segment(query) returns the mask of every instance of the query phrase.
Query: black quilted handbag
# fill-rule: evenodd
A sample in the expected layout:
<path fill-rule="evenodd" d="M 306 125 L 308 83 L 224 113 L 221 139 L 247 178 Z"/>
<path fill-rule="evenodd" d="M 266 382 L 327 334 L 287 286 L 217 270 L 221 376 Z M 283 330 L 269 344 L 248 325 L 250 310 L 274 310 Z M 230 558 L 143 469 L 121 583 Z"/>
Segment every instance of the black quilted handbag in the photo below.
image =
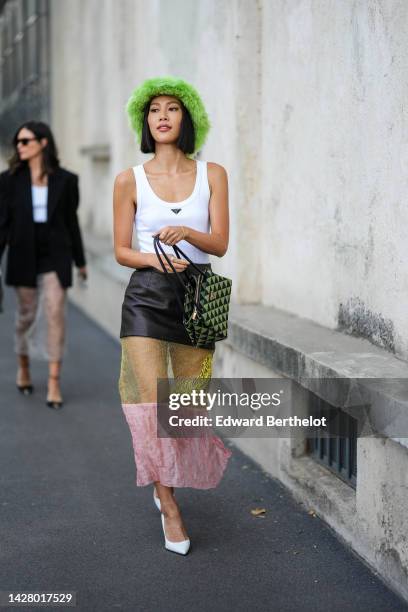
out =
<path fill-rule="evenodd" d="M 154 247 L 159 260 L 166 275 L 170 274 L 164 265 L 159 252 L 161 252 L 185 290 L 184 301 L 181 305 L 183 312 L 183 322 L 192 343 L 197 347 L 204 347 L 210 343 L 226 339 L 228 332 L 228 318 L 231 292 L 232 280 L 215 273 L 211 270 L 200 270 L 176 244 L 172 247 L 177 257 L 184 257 L 197 270 L 198 274 L 187 274 L 187 270 L 183 272 L 188 280 L 184 281 L 174 267 L 163 248 L 158 237 L 154 236 Z"/>

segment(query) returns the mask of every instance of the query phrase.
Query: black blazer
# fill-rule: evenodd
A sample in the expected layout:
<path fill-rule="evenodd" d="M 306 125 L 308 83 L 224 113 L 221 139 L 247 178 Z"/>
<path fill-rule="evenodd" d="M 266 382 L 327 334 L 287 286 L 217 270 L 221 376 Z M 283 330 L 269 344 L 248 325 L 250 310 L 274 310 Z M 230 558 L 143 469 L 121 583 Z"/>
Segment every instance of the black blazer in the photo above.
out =
<path fill-rule="evenodd" d="M 0 261 L 5 248 L 8 244 L 8 255 L 6 271 L 6 285 L 17 286 L 36 287 L 35 231 L 32 207 L 30 167 L 26 166 L 15 174 L 10 174 L 9 170 L 0 173 Z M 86 264 L 81 234 L 77 214 L 79 202 L 78 175 L 60 167 L 48 175 L 48 202 L 47 207 L 50 232 L 50 256 L 55 265 L 55 270 L 63 287 L 72 286 L 72 262 L 79 268 Z"/>

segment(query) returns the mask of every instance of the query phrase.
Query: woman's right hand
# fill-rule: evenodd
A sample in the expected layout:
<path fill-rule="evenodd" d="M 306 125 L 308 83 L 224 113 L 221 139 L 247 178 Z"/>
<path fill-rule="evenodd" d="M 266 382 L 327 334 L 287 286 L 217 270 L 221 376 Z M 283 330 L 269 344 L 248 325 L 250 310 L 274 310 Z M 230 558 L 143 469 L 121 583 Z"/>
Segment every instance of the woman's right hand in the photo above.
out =
<path fill-rule="evenodd" d="M 181 258 L 177 258 L 176 256 L 168 254 L 168 256 L 173 266 L 177 272 L 182 272 L 191 264 L 186 260 Z M 151 254 L 151 261 L 150 265 L 154 267 L 158 270 L 164 274 L 163 269 L 159 260 L 158 256 L 155 254 Z M 163 256 L 162 258 L 163 264 L 168 272 L 174 273 L 172 269 Z"/>

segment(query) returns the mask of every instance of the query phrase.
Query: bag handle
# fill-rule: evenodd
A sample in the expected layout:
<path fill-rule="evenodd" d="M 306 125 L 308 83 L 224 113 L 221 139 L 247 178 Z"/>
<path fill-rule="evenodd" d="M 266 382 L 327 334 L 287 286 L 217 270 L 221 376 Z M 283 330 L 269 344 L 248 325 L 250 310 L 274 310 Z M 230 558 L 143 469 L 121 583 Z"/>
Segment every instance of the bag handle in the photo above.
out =
<path fill-rule="evenodd" d="M 181 256 L 178 254 L 181 254 L 201 275 L 205 276 L 205 271 L 200 270 L 191 260 L 177 245 L 173 245 L 172 247 L 178 257 Z"/>
<path fill-rule="evenodd" d="M 184 306 L 180 298 L 178 293 L 169 277 L 169 273 L 165 267 L 160 255 L 158 249 L 160 249 L 163 255 L 177 276 L 177 277 L 185 290 L 185 286 L 179 275 L 175 269 L 161 245 L 158 236 L 155 236 L 153 242 L 156 253 L 163 270 L 168 281 L 172 287 L 174 291 L 182 312 L 184 311 Z"/>
<path fill-rule="evenodd" d="M 153 242 L 156 253 L 157 256 L 165 274 L 168 275 L 169 273 L 165 267 L 158 250 L 159 248 L 163 255 L 169 265 L 173 271 L 176 275 L 184 290 L 186 290 L 185 284 L 182 280 L 180 274 L 176 270 L 170 260 L 167 254 L 164 250 L 161 244 L 158 236 L 154 236 L 154 240 Z"/>
<path fill-rule="evenodd" d="M 181 279 L 180 275 L 175 269 L 173 265 L 164 250 L 160 242 L 158 235 L 157 235 L 152 238 L 154 238 L 153 242 L 156 253 L 164 272 L 170 283 L 172 284 L 169 277 L 169 273 L 165 267 L 163 262 L 157 249 L 159 249 L 182 285 L 186 292 L 186 287 L 184 283 Z M 175 291 L 178 300 L 182 311 L 184 310 L 184 306 L 181 301 L 177 292 Z M 195 266 L 193 262 L 187 257 L 185 258 L 191 262 L 193 266 L 197 269 L 200 274 L 205 275 L 200 269 Z M 200 281 L 199 279 L 194 279 L 198 287 Z M 195 303 L 196 308 L 200 310 L 199 304 Z M 177 254 L 174 245 L 173 248 Z M 173 284 L 172 286 L 174 290 L 175 289 Z"/>

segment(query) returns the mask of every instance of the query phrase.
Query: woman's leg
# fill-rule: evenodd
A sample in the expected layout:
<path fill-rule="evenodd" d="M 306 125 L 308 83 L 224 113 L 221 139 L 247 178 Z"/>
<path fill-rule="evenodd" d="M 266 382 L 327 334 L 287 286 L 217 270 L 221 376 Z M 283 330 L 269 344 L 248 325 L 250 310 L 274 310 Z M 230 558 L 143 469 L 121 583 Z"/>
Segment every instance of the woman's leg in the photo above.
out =
<path fill-rule="evenodd" d="M 62 399 L 60 387 L 60 375 L 62 363 L 61 361 L 49 361 L 48 385 L 47 398 L 47 402 L 54 402 L 58 403 L 62 402 Z"/>
<path fill-rule="evenodd" d="M 194 428 L 193 437 L 185 438 L 180 438 L 185 444 L 183 451 L 184 471 L 189 470 L 189 486 L 204 489 L 217 487 L 224 474 L 228 461 L 232 453 L 210 427 L 203 426 Z M 174 379 L 170 386 L 170 391 L 176 393 L 185 393 L 189 394 L 194 390 L 208 393 L 212 377 L 213 360 L 215 349 L 208 349 L 174 343 L 170 343 L 169 349 Z M 202 416 L 213 416 L 207 409 L 207 402 L 204 401 L 204 405 L 188 405 L 185 410 L 187 417 Z"/>
<path fill-rule="evenodd" d="M 169 346 L 173 383 L 172 392 L 187 393 L 194 389 L 205 389 L 212 374 L 212 363 L 214 350 L 201 348 L 170 342 Z M 167 495 L 162 499 L 159 486 L 159 494 L 166 518 L 165 527 L 168 539 L 176 541 L 185 540 L 188 536 L 183 524 L 180 523 L 179 510 L 174 499 L 170 500 Z M 189 454 L 191 462 L 189 468 L 192 473 L 198 471 L 195 461 L 206 469 L 206 458 L 208 454 L 208 448 L 207 439 L 193 438 L 182 441 L 191 444 L 191 448 L 185 447 L 184 452 Z M 214 456 L 214 467 L 218 457 Z M 224 471 L 224 465 L 221 470 Z"/>
<path fill-rule="evenodd" d="M 17 302 L 17 309 L 15 323 L 15 351 L 18 357 L 18 368 L 16 382 L 17 386 L 27 386 L 31 385 L 31 381 L 29 367 L 29 353 L 26 335 L 35 319 L 38 300 L 36 288 L 26 287 L 15 287 Z"/>
<path fill-rule="evenodd" d="M 62 287 L 56 272 L 48 272 L 43 274 L 44 307 L 47 323 L 47 351 L 49 359 L 49 375 L 47 401 L 62 402 L 60 387 L 59 381 L 62 363 L 62 359 L 65 337 L 65 317 L 66 289 Z"/>
<path fill-rule="evenodd" d="M 162 512 L 166 521 L 165 525 L 166 535 L 169 540 L 175 542 L 184 540 L 188 537 L 182 521 L 181 513 L 173 494 L 174 488 L 160 482 L 161 473 L 167 478 L 172 478 L 171 470 L 165 465 L 169 460 L 169 451 L 167 441 L 157 437 L 157 378 L 168 378 L 168 342 L 157 339 L 139 336 L 130 336 L 121 339 L 122 350 L 121 369 L 119 381 L 119 389 L 122 405 L 132 436 L 137 472 L 137 484 L 142 486 L 150 482 L 154 482 L 157 494 L 160 499 Z"/>

